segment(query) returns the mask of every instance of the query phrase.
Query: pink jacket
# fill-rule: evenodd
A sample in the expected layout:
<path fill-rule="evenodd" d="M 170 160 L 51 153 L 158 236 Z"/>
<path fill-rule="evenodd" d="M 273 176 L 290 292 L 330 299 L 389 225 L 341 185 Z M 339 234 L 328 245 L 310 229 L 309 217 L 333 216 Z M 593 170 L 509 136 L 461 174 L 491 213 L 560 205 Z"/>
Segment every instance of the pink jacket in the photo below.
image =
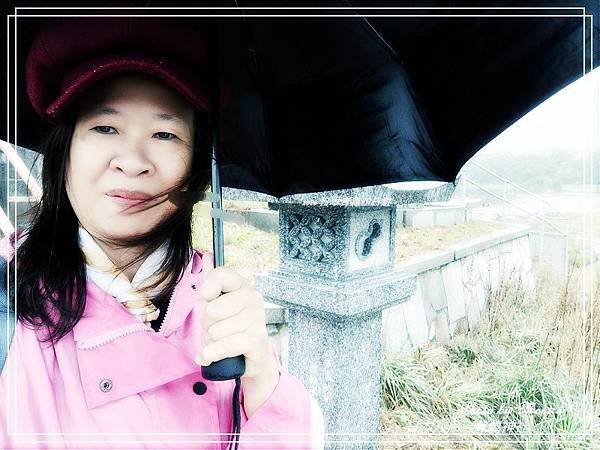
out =
<path fill-rule="evenodd" d="M 161 329 L 157 333 L 143 324 L 92 282 L 87 283 L 87 301 L 84 315 L 71 332 L 54 345 L 39 342 L 37 332 L 18 322 L 5 366 L 0 377 L 0 448 L 147 448 L 226 449 L 232 427 L 232 395 L 235 381 L 210 381 L 202 378 L 200 367 L 192 360 L 201 347 L 201 254 L 195 251 L 182 279 L 175 290 Z M 322 416 L 315 401 L 299 380 L 282 367 L 271 342 L 271 349 L 280 371 L 279 383 L 271 395 L 249 419 L 241 406 L 241 432 L 238 449 L 320 448 L 322 436 L 311 435 L 311 428 L 322 428 Z M 0 256 L 10 260 L 14 253 L 5 237 L 0 243 Z M 200 389 L 204 394 L 196 394 L 193 389 L 195 382 Z"/>

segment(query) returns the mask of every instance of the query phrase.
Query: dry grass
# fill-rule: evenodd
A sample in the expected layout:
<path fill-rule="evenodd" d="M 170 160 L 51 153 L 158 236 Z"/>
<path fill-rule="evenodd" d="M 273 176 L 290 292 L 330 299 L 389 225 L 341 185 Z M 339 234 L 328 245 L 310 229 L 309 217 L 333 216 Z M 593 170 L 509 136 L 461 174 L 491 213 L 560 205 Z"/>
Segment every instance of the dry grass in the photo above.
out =
<path fill-rule="evenodd" d="M 595 275 L 596 284 L 583 303 L 581 290 L 583 270 L 573 265 L 567 279 L 562 282 L 548 272 L 536 270 L 536 291 L 527 293 L 517 277 L 507 276 L 496 291 L 488 294 L 488 311 L 476 330 L 456 336 L 446 345 L 430 343 L 407 357 L 388 358 L 383 364 L 381 432 L 405 433 L 421 433 L 425 440 L 427 433 L 461 433 L 463 438 L 481 442 L 483 448 L 554 449 L 599 448 L 600 380 L 600 303 L 596 301 L 600 293 L 599 273 Z M 568 435 L 589 432 L 585 422 L 590 405 L 593 409 L 592 428 L 595 438 L 588 436 L 584 442 L 574 442 Z M 493 447 L 496 433 L 504 433 L 503 439 L 513 441 L 505 447 Z M 379 448 L 438 448 L 433 445 L 413 446 L 400 444 L 395 447 L 383 446 Z M 395 391 L 388 386 L 405 389 L 394 399 L 387 399 Z M 458 443 L 444 448 L 473 448 L 469 445 Z M 413 406 L 415 398 L 419 399 L 418 407 Z"/>
<path fill-rule="evenodd" d="M 452 245 L 461 241 L 483 236 L 501 230 L 511 228 L 511 225 L 494 222 L 474 221 L 468 223 L 422 229 L 398 227 L 396 237 L 396 261 L 401 261 L 430 251 L 441 250 L 446 250 Z"/>

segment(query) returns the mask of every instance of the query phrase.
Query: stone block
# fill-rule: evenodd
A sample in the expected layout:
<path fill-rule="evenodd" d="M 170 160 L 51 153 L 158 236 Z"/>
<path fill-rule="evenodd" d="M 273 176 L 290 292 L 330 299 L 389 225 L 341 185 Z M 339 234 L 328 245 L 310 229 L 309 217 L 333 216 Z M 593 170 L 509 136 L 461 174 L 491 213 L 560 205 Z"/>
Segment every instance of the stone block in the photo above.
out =
<path fill-rule="evenodd" d="M 286 309 L 278 305 L 265 301 L 263 303 L 266 319 L 266 324 L 273 324 L 277 325 L 287 323 L 287 313 Z"/>
<path fill-rule="evenodd" d="M 482 310 L 485 303 L 485 292 L 483 274 L 485 271 L 486 262 L 480 252 L 466 257 L 460 260 L 461 262 L 463 278 L 463 290 L 466 305 L 471 304 L 480 311 Z"/>
<path fill-rule="evenodd" d="M 465 304 L 469 330 L 474 330 L 479 323 L 481 319 L 481 315 L 478 302 L 476 297 L 469 295 L 466 300 L 466 304 Z"/>
<path fill-rule="evenodd" d="M 438 265 L 437 268 L 420 273 L 418 279 L 421 286 L 421 290 L 425 304 L 430 304 L 435 311 L 438 311 L 447 308 L 447 302 L 443 279 L 441 270 Z"/>
<path fill-rule="evenodd" d="M 417 255 L 401 262 L 395 266 L 409 273 L 418 274 L 433 269 L 438 269 L 439 267 L 454 261 L 454 252 L 450 251 L 439 251 L 435 250 L 421 255 Z"/>
<path fill-rule="evenodd" d="M 465 316 L 466 312 L 465 308 L 463 286 L 462 278 L 461 263 L 457 261 L 446 265 L 441 269 L 444 286 L 445 294 L 447 300 L 448 308 L 449 321 L 453 322 Z"/>
<path fill-rule="evenodd" d="M 406 218 L 408 226 L 416 228 L 430 228 L 435 226 L 435 220 L 433 211 L 429 209 L 417 209 L 413 210 L 407 211 L 407 218 Z"/>
<path fill-rule="evenodd" d="M 289 372 L 297 377 L 321 406 L 325 420 L 325 432 L 348 433 L 355 432 L 357 424 L 361 425 L 360 432 L 376 432 L 379 412 L 379 366 L 382 354 L 381 337 L 381 313 L 367 320 L 337 322 L 290 309 L 290 326 Z M 360 398 L 360 409 L 355 407 Z"/>
<path fill-rule="evenodd" d="M 388 207 L 355 207 L 351 208 L 314 206 L 306 207 L 281 204 L 279 215 L 280 253 L 280 269 L 288 272 L 309 275 L 331 280 L 340 281 L 370 273 L 377 273 L 394 268 L 393 253 L 395 245 L 395 234 L 396 208 Z"/>
<path fill-rule="evenodd" d="M 429 326 L 423 304 L 420 286 L 417 284 L 415 292 L 410 298 L 409 300 L 401 304 L 403 310 L 409 337 L 410 337 L 413 346 L 418 347 L 428 342 L 428 334 Z"/>
<path fill-rule="evenodd" d="M 435 321 L 436 311 L 433 306 L 429 298 L 425 297 L 425 293 L 423 289 L 423 285 L 420 283 L 418 283 L 418 287 L 415 293 L 420 295 L 427 323 L 430 325 Z"/>
<path fill-rule="evenodd" d="M 408 338 L 408 333 L 402 305 L 397 305 L 382 311 L 382 339 L 384 352 L 388 354 L 392 353 L 400 353 L 404 347 Z"/>

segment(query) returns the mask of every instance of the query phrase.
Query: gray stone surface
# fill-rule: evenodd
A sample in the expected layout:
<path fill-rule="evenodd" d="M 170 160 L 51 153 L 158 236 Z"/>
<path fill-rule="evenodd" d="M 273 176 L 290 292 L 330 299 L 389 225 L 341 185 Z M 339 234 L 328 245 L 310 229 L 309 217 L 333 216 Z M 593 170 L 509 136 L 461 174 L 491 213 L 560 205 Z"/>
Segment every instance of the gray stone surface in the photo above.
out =
<path fill-rule="evenodd" d="M 424 209 L 422 210 L 414 210 L 405 212 L 405 225 L 410 227 L 419 228 L 429 228 L 435 226 L 435 218 L 434 211 L 430 209 Z"/>
<path fill-rule="evenodd" d="M 385 354 L 394 354 L 401 353 L 405 347 L 412 348 L 412 344 L 408 335 L 408 331 L 406 325 L 406 321 L 401 303 L 384 310 L 382 314 L 382 341 Z"/>
<path fill-rule="evenodd" d="M 464 210 L 458 210 L 454 208 L 450 208 L 446 209 L 442 209 L 436 212 L 434 219 L 435 226 L 448 226 L 464 222 Z"/>
<path fill-rule="evenodd" d="M 409 273 L 418 274 L 433 269 L 437 269 L 441 266 L 445 265 L 454 261 L 454 251 L 433 251 L 425 254 L 415 256 L 408 259 L 397 264 L 397 267 Z"/>
<path fill-rule="evenodd" d="M 453 322 L 466 315 L 464 300 L 464 296 L 462 280 L 462 274 L 460 262 L 453 262 L 441 268 L 442 276 L 444 284 L 445 294 L 448 305 L 448 313 L 450 322 Z"/>
<path fill-rule="evenodd" d="M 403 206 L 399 208 L 398 213 L 402 220 L 403 225 L 407 227 L 422 228 L 427 228 L 437 226 L 445 226 L 463 223 L 472 220 L 472 208 L 482 203 L 481 199 L 467 199 L 464 201 L 451 200 L 443 202 L 430 202 L 425 204 L 408 207 Z"/>
<path fill-rule="evenodd" d="M 420 274 L 418 281 L 421 287 L 423 298 L 425 303 L 431 304 L 433 309 L 437 311 L 447 308 L 447 303 L 442 275 L 439 266 L 434 269 L 425 271 Z"/>
<path fill-rule="evenodd" d="M 300 379 L 321 405 L 326 421 L 326 432 L 341 433 L 377 433 L 379 414 L 379 363 L 381 356 L 381 313 L 369 319 L 336 323 L 301 312 L 290 311 L 290 324 L 295 324 L 290 329 L 290 354 L 289 371 Z"/>
<path fill-rule="evenodd" d="M 279 324 L 288 322 L 288 314 L 286 309 L 278 305 L 265 301 L 263 304 L 265 309 L 266 321 L 267 324 Z"/>
<path fill-rule="evenodd" d="M 486 250 L 487 254 L 488 270 L 488 284 L 487 286 L 490 291 L 494 292 L 498 290 L 500 282 L 500 255 L 498 247 L 492 247 Z"/>
<path fill-rule="evenodd" d="M 415 294 L 411 296 L 409 300 L 403 303 L 402 306 L 409 336 L 413 347 L 418 347 L 426 343 L 428 339 L 428 334 L 429 328 L 425 310 L 422 299 L 420 287 L 419 289 L 418 285 Z"/>
<path fill-rule="evenodd" d="M 395 229 L 396 213 L 395 208 L 390 207 L 368 208 L 325 206 L 304 206 L 280 204 L 280 268 L 287 272 L 311 275 L 337 281 L 391 269 L 394 264 Z"/>
<path fill-rule="evenodd" d="M 279 199 L 280 269 L 255 276 L 255 286 L 262 293 L 265 300 L 288 309 L 289 358 L 288 369 L 302 381 L 320 404 L 324 415 L 326 433 L 377 433 L 379 429 L 379 366 L 382 354 L 382 334 L 383 311 L 410 299 L 417 288 L 415 275 L 394 268 L 396 203 L 447 198 L 451 192 L 446 184 L 437 187 L 407 192 L 388 185 L 356 190 L 303 195 Z M 421 301 L 415 301 L 402 311 L 409 325 L 403 332 L 418 345 L 427 339 L 427 322 Z M 330 444 L 328 448 L 377 449 L 377 444 L 358 443 L 353 446 Z M 328 441 L 336 440 L 333 434 L 328 436 Z M 355 385 L 360 379 L 360 389 Z M 406 342 L 394 344 L 405 346 Z M 348 434 L 343 440 L 351 439 Z"/>
<path fill-rule="evenodd" d="M 456 244 L 449 248 L 455 252 L 454 258 L 457 260 L 464 257 L 481 251 L 495 245 L 514 240 L 520 237 L 527 236 L 531 229 L 527 227 L 518 227 L 517 229 L 511 230 L 503 230 L 493 233 L 492 234 Z"/>
<path fill-rule="evenodd" d="M 527 288 L 531 256 L 528 250 L 527 235 L 514 239 L 515 233 L 509 230 L 506 235 L 514 237 L 511 242 L 493 235 L 489 241 L 492 246 L 448 264 L 448 255 L 455 254 L 449 251 L 440 256 L 440 252 L 435 252 L 419 257 L 417 263 L 402 264 L 395 273 L 406 282 L 404 271 L 417 275 L 417 283 L 410 299 L 390 307 L 383 306 L 381 335 L 384 351 L 391 353 L 404 353 L 416 347 L 413 343 L 429 340 L 444 341 L 455 332 L 455 326 L 463 318 L 466 327 L 474 328 L 487 310 L 487 297 L 500 287 L 500 281 L 520 276 Z M 358 312 L 348 308 L 334 309 L 325 307 L 319 314 L 323 317 L 337 317 L 340 321 L 358 314 L 370 313 L 364 307 Z M 267 321 L 275 324 L 287 309 L 270 303 L 267 312 Z M 342 296 L 341 301 L 338 296 L 333 303 L 346 302 L 352 297 Z M 446 291 L 453 292 L 455 298 L 448 303 Z M 340 289 L 345 289 L 349 286 L 342 283 Z M 312 292 L 318 292 L 319 288 L 313 286 Z M 291 307 L 303 308 L 291 303 Z M 385 298 L 385 294 L 380 294 L 379 298 Z M 312 306 L 319 307 L 315 301 Z M 430 262 L 425 261 L 430 255 Z M 326 290 L 325 297 L 330 291 Z"/>
<path fill-rule="evenodd" d="M 257 289 L 262 293 L 265 300 L 289 308 L 300 310 L 317 315 L 332 321 L 352 319 L 360 320 L 365 315 L 383 310 L 405 300 L 412 295 L 416 287 L 416 278 L 402 271 L 395 270 L 384 274 L 373 274 L 343 282 L 324 281 L 315 277 L 303 277 L 285 271 L 272 271 L 268 275 L 260 274 L 256 276 L 255 283 Z"/>
<path fill-rule="evenodd" d="M 465 303 L 469 304 L 468 300 L 474 299 L 476 300 L 483 295 L 483 287 L 484 281 L 482 276 L 482 272 L 485 271 L 485 265 L 481 264 L 481 260 L 478 256 L 478 254 L 472 254 L 465 257 L 460 260 L 463 286 L 463 290 L 465 297 Z"/>
<path fill-rule="evenodd" d="M 417 282 L 417 288 L 412 296 L 419 296 L 424 310 L 427 324 L 432 324 L 435 320 L 437 313 L 436 309 L 433 304 L 434 300 L 428 285 L 423 284 L 423 277 L 418 277 Z"/>
<path fill-rule="evenodd" d="M 518 239 L 514 240 L 515 252 L 521 260 L 521 271 L 525 289 L 529 292 L 532 292 L 535 287 L 535 278 L 532 271 L 532 261 L 529 241 L 528 237 L 521 237 Z"/>
<path fill-rule="evenodd" d="M 470 332 L 476 329 L 481 319 L 481 313 L 480 313 L 477 300 L 472 297 L 467 297 L 466 300 L 465 307 L 467 314 L 467 318 Z"/>
<path fill-rule="evenodd" d="M 355 188 L 312 193 L 290 195 L 279 198 L 266 194 L 258 192 L 222 187 L 222 193 L 224 200 L 243 200 L 269 202 L 273 203 L 320 206 L 392 206 L 447 201 L 453 194 L 455 187 L 453 183 L 435 182 L 402 182 Z"/>
<path fill-rule="evenodd" d="M 395 227 L 395 218 L 396 212 L 394 208 L 382 209 L 361 208 L 359 209 L 349 208 L 350 216 L 349 229 L 348 231 L 350 236 L 357 236 L 353 245 L 348 248 L 348 272 L 350 273 L 363 269 L 382 266 L 389 265 L 392 260 L 394 253 L 392 225 Z"/>

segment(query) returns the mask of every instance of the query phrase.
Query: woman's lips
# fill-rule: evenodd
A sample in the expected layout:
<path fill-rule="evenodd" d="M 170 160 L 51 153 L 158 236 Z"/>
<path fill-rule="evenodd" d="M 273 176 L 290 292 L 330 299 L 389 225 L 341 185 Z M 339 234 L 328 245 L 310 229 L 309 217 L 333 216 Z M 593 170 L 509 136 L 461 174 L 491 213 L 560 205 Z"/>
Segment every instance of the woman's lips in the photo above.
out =
<path fill-rule="evenodd" d="M 118 189 L 107 192 L 106 194 L 109 198 L 117 204 L 126 208 L 137 209 L 131 207 L 140 207 L 144 206 L 151 197 L 150 195 L 144 192 L 138 191 L 131 191 Z"/>
<path fill-rule="evenodd" d="M 127 206 L 137 206 L 145 204 L 149 200 L 137 199 L 125 198 L 117 196 L 107 196 L 116 203 L 120 205 Z"/>
<path fill-rule="evenodd" d="M 151 195 L 146 193 L 142 191 L 129 190 L 123 189 L 114 189 L 106 193 L 107 195 L 112 196 L 118 197 L 126 199 L 139 200 L 146 200 L 152 197 Z"/>

